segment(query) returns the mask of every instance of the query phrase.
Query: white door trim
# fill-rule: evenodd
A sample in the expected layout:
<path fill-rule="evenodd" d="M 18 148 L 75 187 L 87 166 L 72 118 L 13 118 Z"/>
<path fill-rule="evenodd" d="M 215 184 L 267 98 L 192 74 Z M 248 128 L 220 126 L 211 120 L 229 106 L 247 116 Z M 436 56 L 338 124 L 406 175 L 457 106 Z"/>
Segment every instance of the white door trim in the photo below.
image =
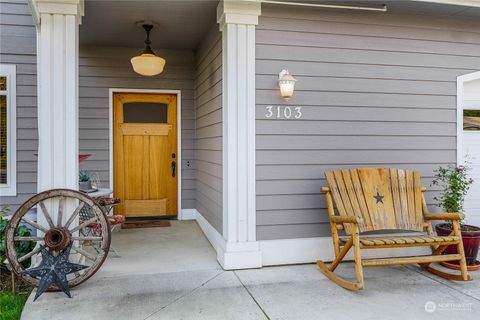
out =
<path fill-rule="evenodd" d="M 457 77 L 457 165 L 462 165 L 465 161 L 465 157 L 463 149 L 463 115 L 464 93 L 464 83 L 467 82 L 480 79 L 480 71 L 475 72 Z"/>
<path fill-rule="evenodd" d="M 181 195 L 182 187 L 182 147 L 181 114 L 182 107 L 181 106 L 181 90 L 146 89 L 138 89 L 116 88 L 109 88 L 109 168 L 110 184 L 109 188 L 113 190 L 114 183 L 113 164 L 113 94 L 125 92 L 132 93 L 144 93 L 167 94 L 175 94 L 177 97 L 177 162 L 179 166 L 177 173 L 177 219 L 183 220 L 182 205 L 182 193 Z"/>

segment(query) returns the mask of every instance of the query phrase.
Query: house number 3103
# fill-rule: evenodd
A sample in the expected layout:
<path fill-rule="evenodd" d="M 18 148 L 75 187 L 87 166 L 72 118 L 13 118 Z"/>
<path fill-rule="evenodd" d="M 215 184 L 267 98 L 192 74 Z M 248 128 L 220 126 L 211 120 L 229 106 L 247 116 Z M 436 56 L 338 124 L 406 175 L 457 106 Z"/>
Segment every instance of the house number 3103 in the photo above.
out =
<path fill-rule="evenodd" d="M 302 110 L 301 112 L 302 107 L 296 106 L 298 107 L 284 106 L 267 106 L 266 109 L 265 117 L 267 118 L 286 119 L 298 119 L 302 118 Z"/>

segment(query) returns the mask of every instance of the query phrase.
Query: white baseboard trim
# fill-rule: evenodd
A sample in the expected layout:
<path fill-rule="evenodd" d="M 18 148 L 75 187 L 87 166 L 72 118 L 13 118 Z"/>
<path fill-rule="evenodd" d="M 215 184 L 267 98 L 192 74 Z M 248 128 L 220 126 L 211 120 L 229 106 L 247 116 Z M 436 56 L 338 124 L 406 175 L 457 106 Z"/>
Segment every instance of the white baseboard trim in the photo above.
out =
<path fill-rule="evenodd" d="M 292 264 L 313 263 L 319 260 L 329 262 L 334 259 L 332 238 L 328 237 L 305 238 L 273 240 L 265 240 L 253 242 L 245 242 L 235 243 L 227 242 L 219 232 L 214 228 L 210 224 L 196 209 L 188 209 L 195 213 L 196 220 L 201 229 L 217 253 L 217 259 L 223 268 L 227 270 L 258 268 L 264 266 L 287 265 Z M 431 252 L 429 247 L 413 247 L 411 248 L 382 249 L 370 250 L 362 250 L 362 258 L 371 258 L 394 257 L 421 255 L 429 255 Z M 353 252 L 351 251 L 346 255 L 346 260 L 353 260 Z"/>
<path fill-rule="evenodd" d="M 217 253 L 217 259 L 223 269 L 228 270 L 259 268 L 262 266 L 260 246 L 258 242 L 243 242 L 235 243 L 227 242 L 219 232 L 214 228 L 210 224 L 195 208 L 191 210 L 195 210 L 196 220 L 201 229 Z"/>
<path fill-rule="evenodd" d="M 181 209 L 181 212 L 179 217 L 177 218 L 180 220 L 195 220 L 196 218 L 196 214 L 197 210 L 195 209 Z"/>
<path fill-rule="evenodd" d="M 195 210 L 195 214 L 196 220 L 202 231 L 217 253 L 218 255 L 218 252 L 224 250 L 225 244 L 225 240 L 224 240 L 222 235 L 214 228 L 210 224 L 195 208 L 191 210 Z"/>
<path fill-rule="evenodd" d="M 316 262 L 317 260 L 330 261 L 334 259 L 333 245 L 331 237 L 319 237 L 317 238 L 303 238 L 295 239 L 267 240 L 259 241 L 260 245 L 260 250 L 262 254 L 262 265 L 266 266 L 309 263 Z M 371 250 L 362 250 L 362 258 L 400 257 L 401 256 L 426 255 L 431 254 L 430 247 L 414 247 L 410 248 L 381 249 Z M 346 260 L 353 260 L 353 250 L 346 255 Z"/>

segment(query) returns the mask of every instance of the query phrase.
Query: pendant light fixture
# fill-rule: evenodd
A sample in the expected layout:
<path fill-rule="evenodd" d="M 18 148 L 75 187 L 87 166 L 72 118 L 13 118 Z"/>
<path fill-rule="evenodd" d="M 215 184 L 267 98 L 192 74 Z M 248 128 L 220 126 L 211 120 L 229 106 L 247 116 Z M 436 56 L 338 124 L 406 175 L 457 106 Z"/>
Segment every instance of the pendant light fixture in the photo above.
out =
<path fill-rule="evenodd" d="M 166 62 L 163 58 L 156 56 L 150 46 L 151 43 L 150 38 L 150 31 L 153 29 L 154 25 L 150 23 L 143 23 L 142 26 L 146 33 L 145 48 L 141 54 L 132 58 L 131 61 L 132 66 L 135 72 L 141 75 L 146 76 L 154 76 L 162 73 Z"/>

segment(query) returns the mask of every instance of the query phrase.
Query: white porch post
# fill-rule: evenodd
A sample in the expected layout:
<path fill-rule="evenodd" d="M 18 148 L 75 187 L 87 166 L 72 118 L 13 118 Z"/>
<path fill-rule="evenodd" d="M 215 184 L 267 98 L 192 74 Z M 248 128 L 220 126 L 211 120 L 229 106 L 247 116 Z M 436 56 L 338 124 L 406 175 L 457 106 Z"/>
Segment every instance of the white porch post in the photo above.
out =
<path fill-rule="evenodd" d="M 256 239 L 255 170 L 255 27 L 258 23 L 258 17 L 261 12 L 261 4 L 257 2 L 238 0 L 224 0 L 219 3 L 217 10 L 217 18 L 222 35 L 223 49 L 223 219 L 223 236 L 226 241 L 224 250 L 218 253 L 218 259 L 225 269 L 235 269 L 261 267 L 262 263 L 259 245 Z"/>
<path fill-rule="evenodd" d="M 38 151 L 38 177 L 37 188 L 39 192 L 54 188 L 61 188 L 78 189 L 78 83 L 78 29 L 83 10 L 83 0 L 34 0 L 30 3 L 37 25 L 38 123 L 39 144 Z"/>
<path fill-rule="evenodd" d="M 79 25 L 83 12 L 83 0 L 30 0 L 29 2 L 37 28 L 37 70 L 38 102 L 38 167 L 37 188 L 38 192 L 56 188 L 78 189 L 78 149 L 79 145 L 78 112 L 78 57 Z M 56 211 L 53 203 L 48 203 L 49 211 L 55 215 Z M 76 203 L 67 203 L 67 210 L 73 208 Z M 43 215 L 38 215 L 39 222 L 45 224 Z"/>

